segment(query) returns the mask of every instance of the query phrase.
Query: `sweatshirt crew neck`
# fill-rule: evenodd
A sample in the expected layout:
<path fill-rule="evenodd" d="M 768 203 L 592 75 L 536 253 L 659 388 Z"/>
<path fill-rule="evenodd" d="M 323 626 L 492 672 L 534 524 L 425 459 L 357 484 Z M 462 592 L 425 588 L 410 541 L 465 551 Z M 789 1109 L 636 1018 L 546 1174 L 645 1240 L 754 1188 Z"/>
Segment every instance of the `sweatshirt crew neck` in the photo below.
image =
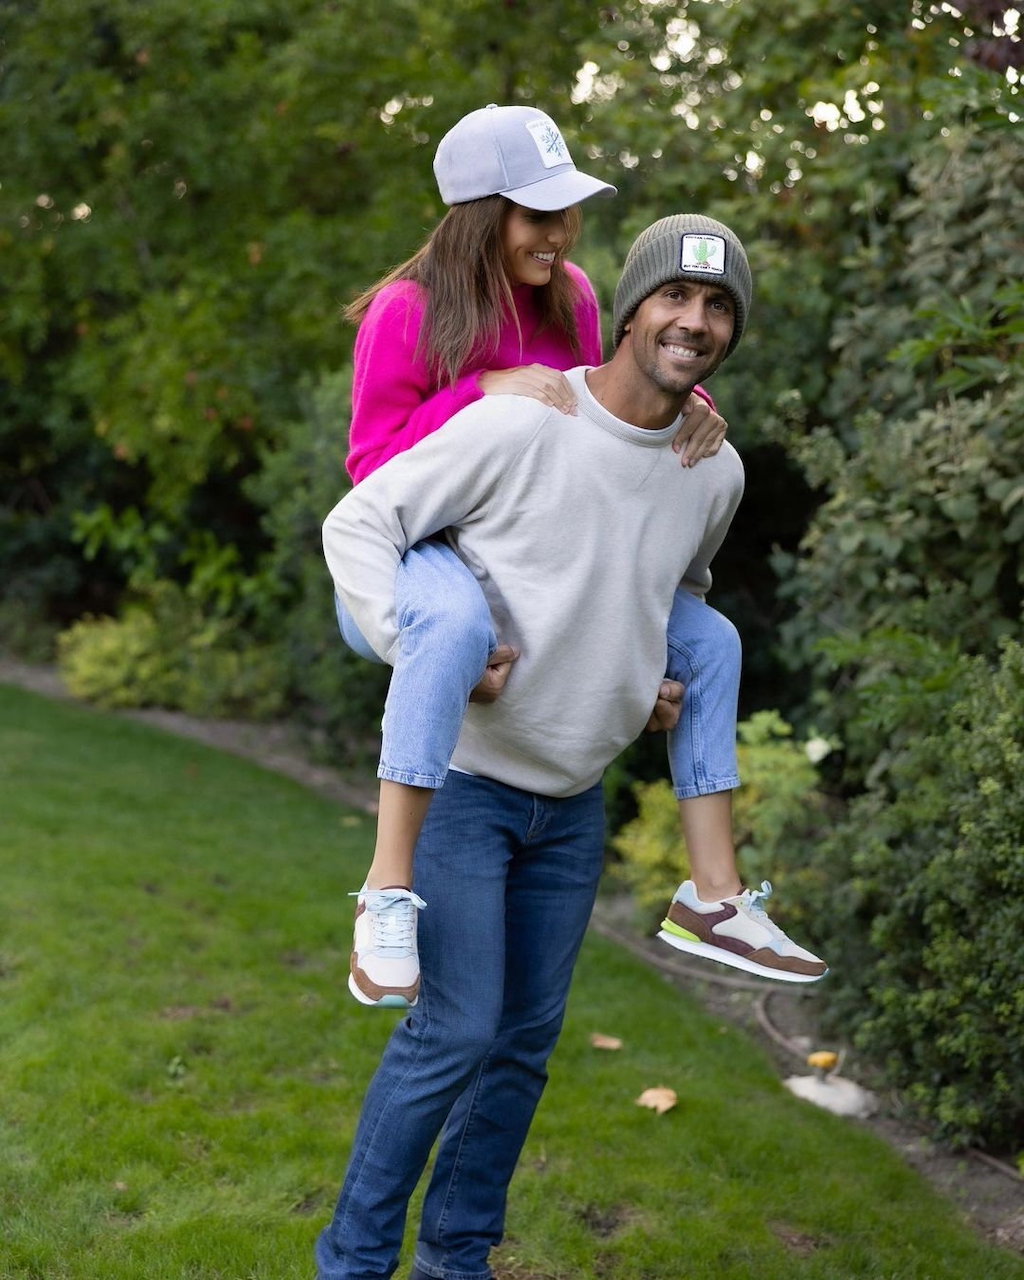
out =
<path fill-rule="evenodd" d="M 580 367 L 567 372 L 566 377 L 576 392 L 582 409 L 585 404 L 585 412 L 590 419 L 604 430 L 624 441 L 646 448 L 662 448 L 671 443 L 679 429 L 682 421 L 681 413 L 667 427 L 654 430 L 638 427 L 619 418 L 606 409 L 596 398 L 587 383 L 586 375 L 591 367 Z"/>

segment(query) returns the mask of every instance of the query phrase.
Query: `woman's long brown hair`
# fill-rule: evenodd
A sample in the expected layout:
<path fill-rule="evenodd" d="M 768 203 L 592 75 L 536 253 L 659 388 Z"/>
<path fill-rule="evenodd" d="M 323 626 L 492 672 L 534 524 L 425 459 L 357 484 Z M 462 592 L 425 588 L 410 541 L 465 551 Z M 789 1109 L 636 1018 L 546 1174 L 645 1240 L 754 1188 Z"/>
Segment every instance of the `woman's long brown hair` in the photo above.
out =
<path fill-rule="evenodd" d="M 474 355 L 496 344 L 503 321 L 516 315 L 503 254 L 503 228 L 514 203 L 497 194 L 451 207 L 424 245 L 413 256 L 393 269 L 344 308 L 345 317 L 356 324 L 362 321 L 374 297 L 386 286 L 398 280 L 413 280 L 425 290 L 427 301 L 417 351 L 428 363 L 439 384 L 456 381 Z M 564 332 L 575 355 L 582 355 L 574 310 L 578 290 L 562 259 L 578 238 L 583 220 L 577 205 L 561 212 L 568 239 L 555 261 L 548 284 L 537 288 L 542 327 L 552 327 Z"/>

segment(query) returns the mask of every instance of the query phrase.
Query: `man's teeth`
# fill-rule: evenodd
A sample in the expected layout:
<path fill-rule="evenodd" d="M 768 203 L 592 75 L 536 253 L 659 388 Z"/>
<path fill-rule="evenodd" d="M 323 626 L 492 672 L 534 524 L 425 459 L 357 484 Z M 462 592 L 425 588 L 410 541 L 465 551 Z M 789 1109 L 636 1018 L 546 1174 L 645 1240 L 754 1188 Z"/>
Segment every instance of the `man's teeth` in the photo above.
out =
<path fill-rule="evenodd" d="M 678 357 L 691 359 L 699 357 L 700 353 L 696 349 L 670 344 L 665 344 L 667 351 L 671 354 Z"/>

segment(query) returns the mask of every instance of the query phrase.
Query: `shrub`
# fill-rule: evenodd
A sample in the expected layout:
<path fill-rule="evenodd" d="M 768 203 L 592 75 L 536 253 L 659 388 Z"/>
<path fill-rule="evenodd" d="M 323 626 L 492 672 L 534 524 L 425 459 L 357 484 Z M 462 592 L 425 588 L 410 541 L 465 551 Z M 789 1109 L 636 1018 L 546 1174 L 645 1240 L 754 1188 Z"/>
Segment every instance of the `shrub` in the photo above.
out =
<path fill-rule="evenodd" d="M 256 719 L 272 716 L 281 710 L 284 687 L 280 652 L 272 646 L 256 644 L 243 636 L 230 620 L 206 617 L 177 585 L 165 581 L 152 584 L 144 599 L 128 606 L 121 618 L 84 618 L 62 633 L 58 641 L 59 665 L 71 693 L 106 707 L 161 706 L 203 716 L 243 716 Z"/>
<path fill-rule="evenodd" d="M 819 644 L 823 637 L 846 639 L 887 627 L 945 639 L 957 638 L 968 652 L 993 652 L 999 634 L 1013 634 L 1024 588 L 1021 544 L 1024 539 L 1024 486 L 1019 478 L 1024 447 L 1024 380 L 1024 376 L 1000 395 L 974 401 L 959 400 L 924 411 L 907 421 L 884 420 L 871 413 L 859 419 L 858 449 L 847 456 L 833 439 L 818 433 L 800 444 L 799 453 L 813 482 L 830 475 L 831 495 L 817 513 L 803 541 L 799 558 L 780 553 L 774 558 L 785 596 L 799 601 L 799 612 L 781 628 L 788 657 L 824 671 L 830 665 Z M 830 688 L 817 714 L 842 718 L 846 709 Z"/>
<path fill-rule="evenodd" d="M 855 800 L 832 836 L 808 854 L 822 878 L 797 883 L 809 921 L 819 921 L 818 938 L 834 961 L 828 1014 L 944 1140 L 1017 1152 L 1024 1144 L 1024 914 L 1024 902 L 1017 891 L 1021 865 L 1021 815 L 1024 811 L 1024 647 L 1006 640 L 996 663 L 935 648 L 929 668 L 933 676 L 945 665 L 946 678 L 920 682 L 914 687 L 915 731 L 904 734 L 877 763 L 866 792 Z M 906 681 L 920 655 L 921 639 L 900 648 L 889 634 L 864 640 L 866 667 L 871 669 L 871 647 L 884 647 L 888 664 L 874 664 L 875 679 L 862 678 L 857 694 L 862 709 L 880 722 L 902 717 L 908 697 Z"/>
<path fill-rule="evenodd" d="M 1024 485 L 1021 481 L 1024 440 L 1024 252 L 1008 212 L 1019 204 L 1024 181 L 1017 139 L 1005 131 L 950 128 L 918 159 L 910 175 L 913 192 L 893 210 L 893 220 L 872 250 L 879 273 L 862 273 L 863 298 L 833 334 L 838 356 L 830 396 L 836 410 L 833 422 L 807 430 L 798 394 L 785 398 L 773 428 L 824 500 L 794 556 L 780 553 L 773 559 L 782 594 L 797 610 L 781 629 L 783 660 L 817 676 L 815 719 L 847 744 L 845 788 L 856 792 L 889 744 L 869 727 L 862 740 L 852 738 L 846 694 L 859 675 L 852 665 L 840 669 L 821 641 L 856 641 L 874 630 L 909 633 L 993 658 L 1000 636 L 1016 634 L 1024 595 Z"/>
<path fill-rule="evenodd" d="M 783 596 L 797 606 L 782 632 L 784 659 L 811 672 L 817 686 L 809 714 L 844 745 L 836 779 L 849 803 L 843 818 L 823 841 L 794 850 L 806 873 L 791 881 L 808 917 L 808 935 L 831 959 L 828 1016 L 873 1059 L 942 1137 L 1018 1150 L 1024 1143 L 1019 938 L 1024 912 L 1009 887 L 1018 857 L 1022 795 L 1018 773 L 1022 716 L 1019 637 L 1024 593 L 1024 359 L 1024 254 L 1007 210 L 1019 205 L 1024 171 L 1013 162 L 1020 145 L 1009 131 L 948 128 L 910 171 L 911 192 L 865 252 L 860 303 L 833 332 L 832 424 L 803 429 L 799 395 L 780 403 L 781 437 L 823 499 L 795 557 L 775 556 Z"/>

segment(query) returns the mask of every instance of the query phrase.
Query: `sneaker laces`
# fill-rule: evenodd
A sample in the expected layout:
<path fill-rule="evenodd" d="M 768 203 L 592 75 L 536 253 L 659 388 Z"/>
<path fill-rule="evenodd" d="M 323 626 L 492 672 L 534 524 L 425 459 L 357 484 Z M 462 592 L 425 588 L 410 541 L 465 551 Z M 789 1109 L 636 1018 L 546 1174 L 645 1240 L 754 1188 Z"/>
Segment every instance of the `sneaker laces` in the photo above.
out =
<path fill-rule="evenodd" d="M 405 954 L 415 947 L 416 935 L 416 910 L 426 908 L 426 902 L 413 892 L 406 890 L 361 890 L 349 895 L 362 899 L 370 917 L 372 946 L 377 953 L 392 951 Z"/>
<path fill-rule="evenodd" d="M 748 890 L 741 896 L 750 915 L 755 917 L 758 924 L 766 928 L 776 937 L 788 942 L 788 937 L 780 927 L 769 916 L 763 903 L 772 895 L 773 890 L 770 881 L 764 879 L 759 890 Z"/>

